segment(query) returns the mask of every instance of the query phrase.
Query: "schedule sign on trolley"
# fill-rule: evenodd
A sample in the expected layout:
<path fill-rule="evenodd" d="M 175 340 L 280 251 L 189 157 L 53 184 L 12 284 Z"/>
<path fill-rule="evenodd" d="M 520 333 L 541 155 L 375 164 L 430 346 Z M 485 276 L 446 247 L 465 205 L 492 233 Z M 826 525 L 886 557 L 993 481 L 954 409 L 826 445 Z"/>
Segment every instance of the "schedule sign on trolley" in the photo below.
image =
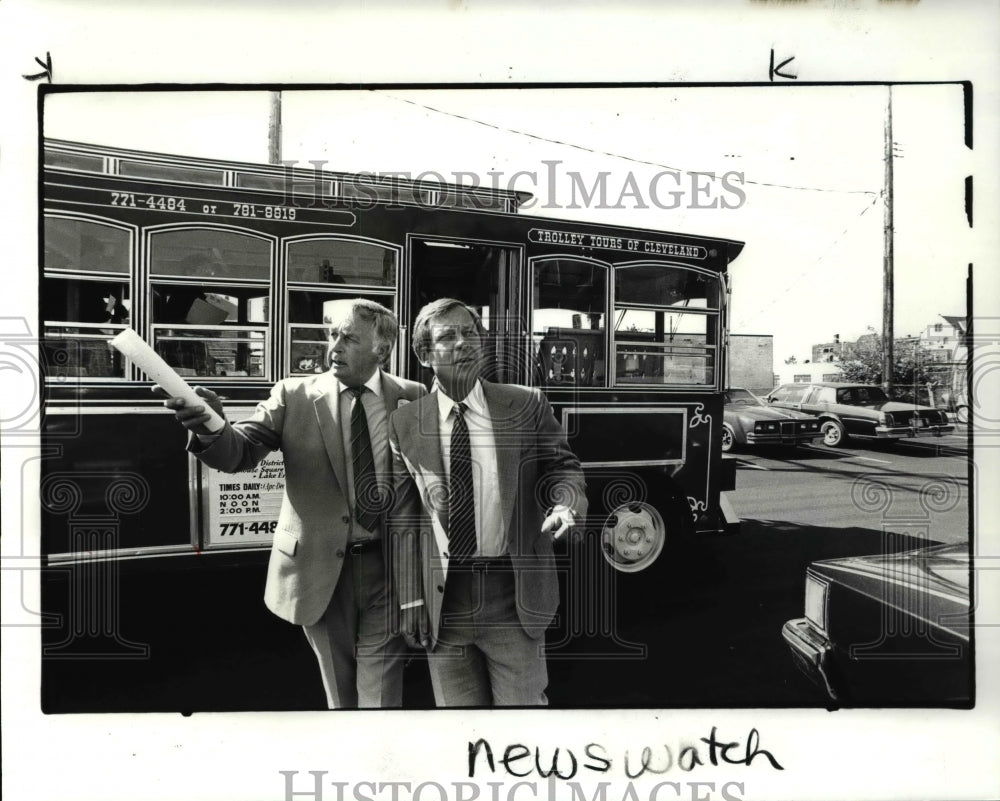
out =
<path fill-rule="evenodd" d="M 281 452 L 277 451 L 270 454 L 250 470 L 237 473 L 225 473 L 200 463 L 204 548 L 209 549 L 269 545 L 276 530 L 285 481 L 285 472 Z"/>

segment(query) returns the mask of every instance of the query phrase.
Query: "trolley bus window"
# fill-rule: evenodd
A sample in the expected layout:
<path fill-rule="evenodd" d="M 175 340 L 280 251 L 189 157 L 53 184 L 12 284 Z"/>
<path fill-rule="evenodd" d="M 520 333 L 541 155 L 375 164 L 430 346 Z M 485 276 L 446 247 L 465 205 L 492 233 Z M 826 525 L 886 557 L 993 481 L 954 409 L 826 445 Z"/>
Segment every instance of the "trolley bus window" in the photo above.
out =
<path fill-rule="evenodd" d="M 119 165 L 119 171 L 121 175 L 136 178 L 146 178 L 156 180 L 166 180 L 190 183 L 211 184 L 221 186 L 225 183 L 223 170 L 213 170 L 188 167 L 187 168 L 172 164 L 164 165 L 146 161 L 120 160 Z"/>
<path fill-rule="evenodd" d="M 326 291 L 290 290 L 288 307 L 289 331 L 289 362 L 285 372 L 290 375 L 301 375 L 325 372 L 328 367 L 328 321 L 342 318 L 345 311 L 356 298 L 361 297 L 374 301 L 394 311 L 393 296 L 352 292 L 339 294 Z"/>
<path fill-rule="evenodd" d="M 132 296 L 130 277 L 131 237 L 129 231 L 85 220 L 54 217 L 45 219 L 45 275 L 42 288 L 42 317 L 45 322 L 43 348 L 47 374 L 51 377 L 124 377 L 122 357 L 107 343 L 130 321 Z"/>
<path fill-rule="evenodd" d="M 287 249 L 288 281 L 297 283 L 344 284 L 368 286 L 395 287 L 396 279 L 396 252 L 388 248 L 363 242 L 344 240 L 309 240 L 289 243 Z"/>
<path fill-rule="evenodd" d="M 126 230 L 86 220 L 55 217 L 47 217 L 45 223 L 45 271 L 66 270 L 75 272 L 129 274 L 130 268 L 130 233 Z"/>
<path fill-rule="evenodd" d="M 395 288 L 398 251 L 389 247 L 351 239 L 324 237 L 289 242 L 286 247 L 288 286 L 288 343 L 285 374 L 300 375 L 323 372 L 327 369 L 328 341 L 327 320 L 339 317 L 338 307 L 360 296 L 375 301 L 395 311 Z M 353 287 L 366 287 L 363 292 Z"/>
<path fill-rule="evenodd" d="M 548 386 L 583 386 L 604 387 L 606 378 L 605 316 L 607 300 L 607 266 L 589 261 L 560 258 L 537 260 L 534 265 L 532 305 L 532 347 L 539 383 Z"/>
<path fill-rule="evenodd" d="M 718 278 L 686 268 L 672 265 L 653 264 L 623 267 L 616 270 L 615 322 L 615 379 L 617 384 L 648 384 L 710 386 L 715 385 L 720 295 Z"/>
<path fill-rule="evenodd" d="M 101 173 L 104 167 L 104 157 L 73 153 L 63 152 L 46 147 L 44 151 L 44 166 L 59 169 L 66 169 Z"/>
<path fill-rule="evenodd" d="M 677 306 L 718 311 L 720 302 L 720 283 L 718 277 L 680 266 L 663 264 L 625 266 L 617 268 L 615 281 L 616 305 Z"/>
<path fill-rule="evenodd" d="M 150 296 L 154 348 L 180 375 L 241 378 L 261 378 L 267 375 L 266 351 L 270 310 L 270 279 L 271 246 L 269 240 L 225 231 L 198 229 L 158 233 L 151 236 L 151 277 Z"/>
<path fill-rule="evenodd" d="M 268 240 L 237 233 L 210 229 L 195 229 L 156 233 L 151 238 L 151 274 L 159 276 L 180 276 L 190 278 L 232 278 L 267 281 L 270 277 L 271 247 Z"/>

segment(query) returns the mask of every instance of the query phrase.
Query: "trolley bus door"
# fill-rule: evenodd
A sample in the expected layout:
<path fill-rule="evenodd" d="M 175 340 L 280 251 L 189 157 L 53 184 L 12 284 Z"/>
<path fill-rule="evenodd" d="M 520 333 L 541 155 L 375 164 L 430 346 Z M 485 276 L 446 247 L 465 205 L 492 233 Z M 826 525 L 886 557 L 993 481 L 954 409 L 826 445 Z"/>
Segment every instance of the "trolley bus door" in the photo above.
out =
<path fill-rule="evenodd" d="M 426 237 L 410 236 L 409 241 L 409 291 L 403 293 L 407 298 L 402 317 L 410 332 L 417 314 L 425 304 L 443 297 L 452 297 L 474 308 L 481 316 L 486 332 L 484 347 L 487 356 L 484 377 L 497 382 L 519 383 L 524 381 L 525 371 L 520 345 L 523 340 L 522 312 L 519 288 L 522 250 L 519 246 L 445 237 Z M 430 370 L 421 366 L 411 351 L 407 375 L 430 386 L 432 375 Z"/>

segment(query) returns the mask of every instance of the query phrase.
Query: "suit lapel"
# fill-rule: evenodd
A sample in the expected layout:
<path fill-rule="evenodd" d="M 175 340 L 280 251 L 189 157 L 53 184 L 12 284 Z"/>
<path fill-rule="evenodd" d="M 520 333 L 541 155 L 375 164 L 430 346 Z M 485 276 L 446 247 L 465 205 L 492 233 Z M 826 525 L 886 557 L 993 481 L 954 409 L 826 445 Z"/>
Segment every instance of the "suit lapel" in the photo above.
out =
<path fill-rule="evenodd" d="M 419 426 L 417 430 L 411 430 L 407 432 L 413 441 L 418 463 L 425 470 L 439 476 L 444 476 L 443 460 L 441 451 L 439 411 L 437 393 L 433 392 L 425 396 L 421 401 L 421 406 L 419 410 Z"/>
<path fill-rule="evenodd" d="M 435 391 L 419 399 L 419 416 L 415 426 L 411 426 L 407 431 L 410 447 L 403 447 L 404 452 L 413 454 L 413 460 L 417 473 L 416 479 L 423 484 L 422 493 L 425 499 L 432 499 L 431 510 L 437 519 L 443 531 L 447 532 L 447 506 L 448 488 L 441 449 L 439 411 L 437 392 Z"/>
<path fill-rule="evenodd" d="M 392 414 L 396 409 L 403 394 L 402 386 L 384 371 L 380 371 L 382 396 L 383 401 L 387 414 Z"/>
<path fill-rule="evenodd" d="M 313 401 L 321 435 L 336 478 L 342 490 L 347 490 L 347 477 L 345 455 L 341 428 L 339 395 L 340 389 L 339 383 L 331 373 L 327 373 L 317 382 L 319 390 Z"/>
<path fill-rule="evenodd" d="M 519 420 L 521 415 L 512 411 L 512 400 L 501 386 L 484 380 L 482 384 L 493 427 L 499 484 L 498 490 L 502 521 L 508 534 L 508 540 L 512 540 L 514 529 L 512 522 L 513 509 L 519 486 L 519 472 L 521 464 L 521 452 L 523 441 L 522 432 L 516 430 L 510 425 L 510 421 Z"/>

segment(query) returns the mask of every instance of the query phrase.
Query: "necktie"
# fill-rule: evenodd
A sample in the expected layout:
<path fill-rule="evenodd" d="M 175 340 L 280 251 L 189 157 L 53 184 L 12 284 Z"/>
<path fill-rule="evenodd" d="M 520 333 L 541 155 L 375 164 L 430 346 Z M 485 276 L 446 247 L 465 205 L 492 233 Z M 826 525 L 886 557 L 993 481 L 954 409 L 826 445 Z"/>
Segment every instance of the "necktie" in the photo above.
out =
<path fill-rule="evenodd" d="M 381 504 L 381 498 L 376 476 L 370 435 L 362 397 L 367 388 L 363 386 L 347 388 L 353 396 L 351 415 L 351 448 L 355 496 L 355 518 L 366 530 L 374 532 L 378 522 L 378 515 Z"/>
<path fill-rule="evenodd" d="M 454 408 L 455 412 L 455 420 L 451 434 L 450 453 L 449 510 L 449 559 L 459 563 L 471 559 L 476 552 L 477 542 L 475 523 L 475 508 L 471 453 L 468 428 L 464 418 L 465 404 L 456 404 Z"/>

